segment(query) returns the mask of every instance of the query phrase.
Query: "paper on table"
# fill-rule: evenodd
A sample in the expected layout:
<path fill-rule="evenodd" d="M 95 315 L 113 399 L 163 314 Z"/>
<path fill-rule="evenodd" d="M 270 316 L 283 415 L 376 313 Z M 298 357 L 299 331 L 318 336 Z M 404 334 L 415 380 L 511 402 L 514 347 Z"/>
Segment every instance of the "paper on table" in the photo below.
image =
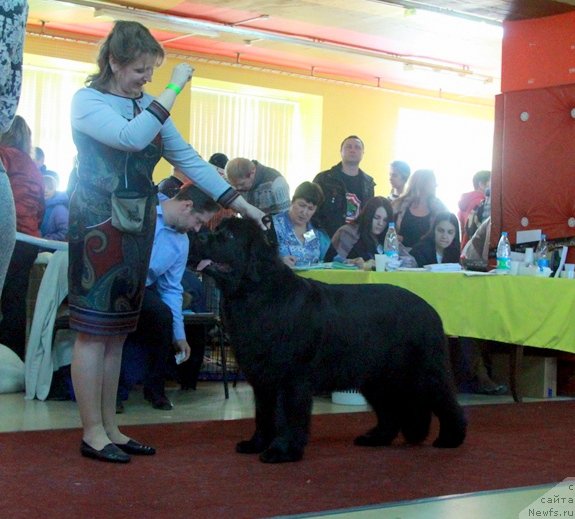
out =
<path fill-rule="evenodd" d="M 308 270 L 327 269 L 331 269 L 332 267 L 332 263 L 330 262 L 326 262 L 324 263 L 317 263 L 309 265 L 295 266 L 291 268 L 294 270 L 299 271 Z"/>
<path fill-rule="evenodd" d="M 359 268 L 357 265 L 339 262 L 335 261 L 331 263 L 331 269 L 354 270 L 358 270 Z"/>
<path fill-rule="evenodd" d="M 457 263 L 440 263 L 438 264 L 430 264 L 424 266 L 426 270 L 433 272 L 458 272 L 462 270 L 461 264 Z"/>
<path fill-rule="evenodd" d="M 475 276 L 490 276 L 497 275 L 496 271 L 492 270 L 487 272 L 479 271 L 474 271 L 464 270 L 463 273 L 466 276 L 470 276 L 468 277 Z"/>

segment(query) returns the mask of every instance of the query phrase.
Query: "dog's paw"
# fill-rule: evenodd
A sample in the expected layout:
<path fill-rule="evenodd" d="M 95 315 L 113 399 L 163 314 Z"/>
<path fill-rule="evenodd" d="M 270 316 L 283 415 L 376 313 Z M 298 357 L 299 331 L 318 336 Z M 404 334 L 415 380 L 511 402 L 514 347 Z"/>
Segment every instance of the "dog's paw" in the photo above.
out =
<path fill-rule="evenodd" d="M 451 422 L 442 422 L 440 426 L 440 430 L 438 438 L 433 442 L 433 446 L 439 448 L 455 448 L 460 446 L 465 440 L 467 427 L 467 420 L 463 417 L 460 418 Z"/>
<path fill-rule="evenodd" d="M 356 437 L 354 440 L 354 445 L 359 446 L 366 446 L 370 447 L 387 446 L 391 444 L 395 437 L 396 437 L 397 433 L 391 434 L 385 434 L 380 431 L 376 429 L 372 429 L 364 434 Z"/>
<path fill-rule="evenodd" d="M 259 454 L 265 450 L 266 446 L 258 442 L 251 440 L 244 440 L 246 441 L 241 441 L 236 444 L 236 452 L 244 454 Z"/>
<path fill-rule="evenodd" d="M 445 435 L 441 436 L 441 435 L 433 442 L 433 446 L 437 448 L 456 448 L 460 446 L 463 442 L 465 438 L 465 433 L 456 435 L 449 436 Z"/>
<path fill-rule="evenodd" d="M 259 459 L 264 463 L 276 463 L 295 462 L 301 460 L 303 456 L 303 448 L 290 448 L 286 450 L 276 447 L 272 446 L 260 454 Z"/>

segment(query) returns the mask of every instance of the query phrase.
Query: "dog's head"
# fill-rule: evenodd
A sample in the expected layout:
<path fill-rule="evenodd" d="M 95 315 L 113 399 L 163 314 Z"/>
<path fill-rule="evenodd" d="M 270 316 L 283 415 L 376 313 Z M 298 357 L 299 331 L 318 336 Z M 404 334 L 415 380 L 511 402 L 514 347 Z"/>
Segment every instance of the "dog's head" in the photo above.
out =
<path fill-rule="evenodd" d="M 273 228 L 267 231 L 262 230 L 252 219 L 230 218 L 222 222 L 214 232 L 201 237 L 199 247 L 204 258 L 212 261 L 211 265 L 203 271 L 214 278 L 222 290 L 234 292 L 243 286 L 259 282 L 273 271 L 284 267 L 278 255 L 277 245 Z"/>

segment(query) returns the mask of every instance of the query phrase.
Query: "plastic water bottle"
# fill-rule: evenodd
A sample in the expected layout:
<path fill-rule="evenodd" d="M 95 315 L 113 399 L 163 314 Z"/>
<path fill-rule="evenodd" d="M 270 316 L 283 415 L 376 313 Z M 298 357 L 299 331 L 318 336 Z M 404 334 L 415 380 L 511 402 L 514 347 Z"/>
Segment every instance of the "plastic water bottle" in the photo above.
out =
<path fill-rule="evenodd" d="M 541 234 L 541 237 L 536 249 L 535 255 L 535 259 L 537 267 L 541 270 L 549 266 L 548 251 L 548 246 L 546 236 L 545 234 Z"/>
<path fill-rule="evenodd" d="M 399 242 L 395 228 L 395 222 L 389 222 L 388 229 L 384 241 L 384 253 L 388 258 L 388 262 L 396 262 L 396 267 L 399 262 Z"/>
<path fill-rule="evenodd" d="M 503 231 L 500 239 L 498 243 L 496 256 L 497 260 L 497 265 L 496 270 L 498 274 L 506 274 L 510 273 L 511 262 L 510 258 L 511 254 L 511 248 L 507 232 Z"/>

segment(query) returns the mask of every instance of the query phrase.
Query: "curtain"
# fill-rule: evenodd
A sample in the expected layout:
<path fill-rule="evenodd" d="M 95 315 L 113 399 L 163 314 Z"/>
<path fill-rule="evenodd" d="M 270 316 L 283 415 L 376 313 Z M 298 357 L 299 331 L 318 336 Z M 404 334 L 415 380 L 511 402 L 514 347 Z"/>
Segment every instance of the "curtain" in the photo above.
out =
<path fill-rule="evenodd" d="M 72 167 L 76 149 L 72 141 L 70 121 L 70 110 L 71 100 L 76 91 L 83 86 L 86 78 L 86 72 L 68 71 L 61 69 L 53 69 L 24 65 L 22 93 L 17 113 L 22 116 L 31 128 L 33 146 L 39 146 L 45 153 L 45 165 L 49 169 L 57 172 L 60 178 L 59 190 L 65 190 Z"/>
<path fill-rule="evenodd" d="M 291 184 L 297 176 L 296 171 L 300 169 L 298 149 L 301 149 L 301 120 L 299 103 L 293 101 L 246 94 L 241 94 L 201 87 L 193 87 L 192 92 L 190 138 L 191 143 L 206 160 L 215 152 L 225 153 L 229 158 L 242 157 L 257 160 L 263 164 L 278 169 Z"/>

